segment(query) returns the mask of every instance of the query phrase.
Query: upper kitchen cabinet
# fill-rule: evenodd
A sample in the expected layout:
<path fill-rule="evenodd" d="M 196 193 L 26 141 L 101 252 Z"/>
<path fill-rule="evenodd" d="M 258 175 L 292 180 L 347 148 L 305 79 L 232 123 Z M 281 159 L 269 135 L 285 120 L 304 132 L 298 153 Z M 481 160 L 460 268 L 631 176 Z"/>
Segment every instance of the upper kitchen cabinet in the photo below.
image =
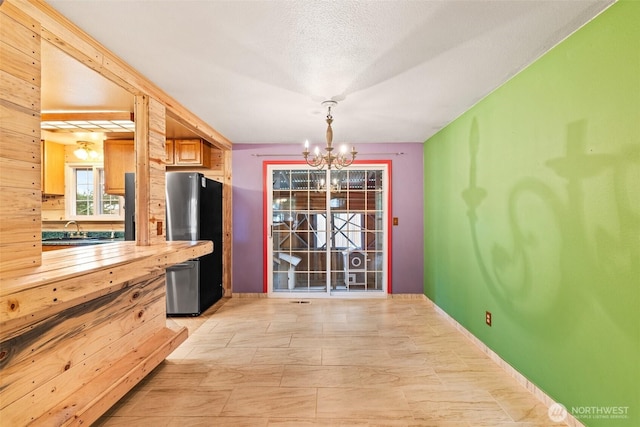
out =
<path fill-rule="evenodd" d="M 42 193 L 45 195 L 64 195 L 65 187 L 65 179 L 64 175 L 65 161 L 65 150 L 64 145 L 45 140 L 42 143 L 41 157 L 42 155 L 41 182 Z"/>
<path fill-rule="evenodd" d="M 104 143 L 104 162 L 105 184 L 105 193 L 116 195 L 125 195 L 125 173 L 130 172 L 135 172 L 135 152 L 133 140 L 106 140 Z"/>
<path fill-rule="evenodd" d="M 167 140 L 167 166 L 183 166 L 211 168 L 211 148 L 207 143 L 200 139 L 177 139 L 173 140 Z"/>

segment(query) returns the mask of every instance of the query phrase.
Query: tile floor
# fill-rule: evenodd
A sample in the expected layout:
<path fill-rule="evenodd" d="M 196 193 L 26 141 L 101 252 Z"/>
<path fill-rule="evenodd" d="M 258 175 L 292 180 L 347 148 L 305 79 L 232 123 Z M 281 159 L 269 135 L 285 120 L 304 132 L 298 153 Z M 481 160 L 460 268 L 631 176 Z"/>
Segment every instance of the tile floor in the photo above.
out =
<path fill-rule="evenodd" d="M 175 318 L 169 320 L 189 327 L 191 337 L 95 424 L 101 426 L 267 426 L 271 427 L 342 426 L 456 426 L 537 427 L 558 425 L 549 420 L 546 407 L 474 346 L 424 299 L 313 300 L 303 303 L 288 300 L 259 298 L 231 298 L 220 302 L 198 318 Z"/>

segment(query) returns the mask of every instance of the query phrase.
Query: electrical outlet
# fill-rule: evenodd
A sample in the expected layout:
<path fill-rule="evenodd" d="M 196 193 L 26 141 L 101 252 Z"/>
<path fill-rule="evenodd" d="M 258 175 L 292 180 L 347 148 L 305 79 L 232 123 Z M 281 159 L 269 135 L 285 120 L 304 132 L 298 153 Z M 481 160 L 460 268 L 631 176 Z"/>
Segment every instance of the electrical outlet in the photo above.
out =
<path fill-rule="evenodd" d="M 487 311 L 486 310 L 485 317 L 485 321 L 488 326 L 491 326 L 492 324 L 492 316 L 491 312 Z"/>

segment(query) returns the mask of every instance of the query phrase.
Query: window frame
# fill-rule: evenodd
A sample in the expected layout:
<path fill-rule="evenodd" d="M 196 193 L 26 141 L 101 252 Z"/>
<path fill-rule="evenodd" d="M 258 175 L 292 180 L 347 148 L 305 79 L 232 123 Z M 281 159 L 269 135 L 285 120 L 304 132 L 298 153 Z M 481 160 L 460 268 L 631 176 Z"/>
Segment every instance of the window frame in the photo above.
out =
<path fill-rule="evenodd" d="M 65 183 L 65 215 L 68 220 L 99 221 L 124 221 L 124 196 L 117 196 L 120 201 L 120 205 L 119 214 L 109 214 L 77 215 L 75 210 L 76 206 L 76 191 L 77 187 L 76 178 L 76 169 L 89 168 L 93 169 L 93 176 L 94 188 L 100 187 L 100 170 L 104 170 L 104 164 L 95 162 L 86 162 L 81 163 L 70 163 L 66 164 Z M 94 191 L 94 206 L 98 206 L 100 201 L 96 194 L 98 193 Z"/>

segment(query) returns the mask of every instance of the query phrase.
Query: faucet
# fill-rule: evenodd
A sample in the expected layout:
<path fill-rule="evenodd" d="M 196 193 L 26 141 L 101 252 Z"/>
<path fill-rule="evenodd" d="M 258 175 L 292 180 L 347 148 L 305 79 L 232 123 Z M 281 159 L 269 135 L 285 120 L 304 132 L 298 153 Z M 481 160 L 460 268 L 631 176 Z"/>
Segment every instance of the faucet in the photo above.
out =
<path fill-rule="evenodd" d="M 67 227 L 71 224 L 75 224 L 76 226 L 76 233 L 72 233 L 71 235 L 73 236 L 74 235 L 78 236 L 81 234 L 79 226 L 77 222 L 73 220 L 69 221 L 64 225 L 65 234 L 67 234 Z"/>

